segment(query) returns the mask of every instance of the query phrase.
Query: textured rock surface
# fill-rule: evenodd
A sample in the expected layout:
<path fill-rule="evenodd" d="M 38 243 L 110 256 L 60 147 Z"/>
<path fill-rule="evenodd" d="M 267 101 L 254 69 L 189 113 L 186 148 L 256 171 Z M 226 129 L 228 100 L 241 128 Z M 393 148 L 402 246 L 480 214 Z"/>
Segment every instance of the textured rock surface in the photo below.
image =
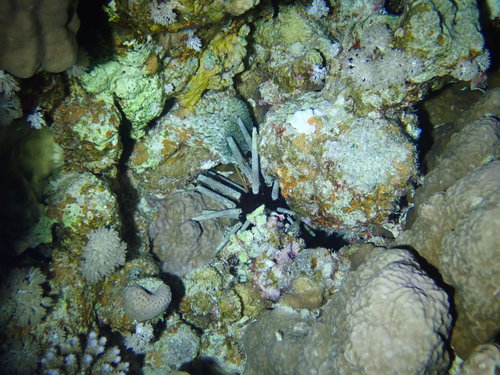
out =
<path fill-rule="evenodd" d="M 440 160 L 441 155 L 446 152 L 448 143 L 455 134 L 463 129 L 472 122 L 476 122 L 483 117 L 500 118 L 500 88 L 491 89 L 483 93 L 466 91 L 460 89 L 461 86 L 457 84 L 445 89 L 437 96 L 424 102 L 424 107 L 428 114 L 433 127 L 432 135 L 433 143 L 431 150 L 425 156 L 425 165 L 428 171 L 434 169 Z M 487 143 L 492 141 L 484 139 Z M 477 135 L 473 138 L 477 141 Z M 474 147 L 478 148 L 477 143 Z M 476 100 L 471 103 L 472 99 Z"/>
<path fill-rule="evenodd" d="M 192 217 L 198 216 L 203 209 L 215 209 L 221 207 L 214 202 L 197 192 L 178 191 L 170 194 L 164 199 L 159 202 L 158 211 L 158 217 L 150 228 L 149 235 L 153 245 L 153 251 L 162 263 L 162 271 L 181 276 L 194 269 L 208 264 L 223 236 L 225 227 L 223 221 L 209 220 L 200 222 L 191 220 Z"/>
<path fill-rule="evenodd" d="M 415 148 L 394 118 L 360 117 L 350 111 L 349 98 L 340 96 L 333 104 L 316 93 L 303 95 L 296 101 L 289 101 L 275 111 L 269 112 L 261 129 L 260 150 L 263 172 L 279 179 L 281 192 L 293 209 L 326 227 L 360 231 L 371 225 L 384 223 L 388 216 L 395 208 L 395 203 L 410 187 L 407 181 L 416 175 L 416 157 Z"/>
<path fill-rule="evenodd" d="M 119 134 L 119 127 L 122 116 L 117 107 L 109 97 L 102 95 L 98 97 L 80 93 L 66 98 L 57 108 L 54 113 L 54 122 L 52 126 L 56 142 L 64 148 L 65 166 L 79 171 L 83 170 L 95 173 L 106 173 L 113 172 L 115 167 L 118 163 L 121 153 L 122 145 Z"/>
<path fill-rule="evenodd" d="M 445 372 L 449 364 L 449 358 L 443 337 L 448 336 L 451 325 L 448 296 L 420 267 L 414 257 L 406 250 L 394 249 L 381 252 L 373 256 L 351 274 L 339 294 L 335 296 L 323 311 L 322 319 L 309 335 L 299 365 L 299 374 L 395 374 L 440 374 Z"/>
<path fill-rule="evenodd" d="M 295 374 L 298 361 L 301 353 L 304 348 L 304 342 L 313 322 L 312 318 L 306 319 L 298 313 L 291 309 L 287 308 L 281 306 L 263 313 L 257 321 L 247 327 L 243 340 L 244 345 L 247 356 L 247 360 L 244 375 L 275 374 Z"/>

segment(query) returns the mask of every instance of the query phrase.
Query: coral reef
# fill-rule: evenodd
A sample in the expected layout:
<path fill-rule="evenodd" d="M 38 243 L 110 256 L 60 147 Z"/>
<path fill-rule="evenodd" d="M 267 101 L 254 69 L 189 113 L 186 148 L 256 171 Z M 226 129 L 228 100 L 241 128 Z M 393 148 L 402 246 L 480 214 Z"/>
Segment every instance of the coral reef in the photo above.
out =
<path fill-rule="evenodd" d="M 287 199 L 292 209 L 326 227 L 360 232 L 371 225 L 384 223 L 388 215 L 395 210 L 398 199 L 411 189 L 408 181 L 416 176 L 416 162 L 415 147 L 401 129 L 397 120 L 378 116 L 360 118 L 346 110 L 346 98 L 340 96 L 334 104 L 315 93 L 308 93 L 279 107 L 276 111 L 269 112 L 261 129 L 260 152 L 262 156 L 262 167 L 265 174 L 275 176 L 279 181 L 282 194 Z"/>
<path fill-rule="evenodd" d="M 118 132 L 122 117 L 112 98 L 106 95 L 94 96 L 87 95 L 80 90 L 77 94 L 75 93 L 58 106 L 54 112 L 54 122 L 52 126 L 56 142 L 65 149 L 65 165 L 73 170 L 84 171 L 89 171 L 93 173 L 104 173 L 116 166 L 121 153 L 121 144 Z"/>
<path fill-rule="evenodd" d="M 149 122 L 160 115 L 166 99 L 163 77 L 153 67 L 151 71 L 144 67 L 154 54 L 153 45 L 149 43 L 138 43 L 132 40 L 130 49 L 126 55 L 113 60 L 96 66 L 90 71 L 81 75 L 80 80 L 85 90 L 90 94 L 99 95 L 105 102 L 112 103 L 114 95 L 118 100 L 122 110 L 127 119 L 131 122 L 132 128 L 131 136 L 137 139 L 144 135 L 144 129 Z"/>
<path fill-rule="evenodd" d="M 15 269 L 10 272 L 0 291 L 1 300 L 0 319 L 0 324 L 4 330 L 11 324 L 20 327 L 32 326 L 39 323 L 42 318 L 46 313 L 46 309 L 52 304 L 51 298 L 43 296 L 44 292 L 41 285 L 46 281 L 46 276 L 37 268 L 26 268 L 24 269 Z"/>
<path fill-rule="evenodd" d="M 173 111 L 158 119 L 153 129 L 136 145 L 131 156 L 129 164 L 138 185 L 158 194 L 168 189 L 185 187 L 185 183 L 202 171 L 209 169 L 222 162 L 227 163 L 234 161 L 226 140 L 230 136 L 234 137 L 240 144 L 244 145 L 243 137 L 237 123 L 238 117 L 248 126 L 251 122 L 250 114 L 246 104 L 237 98 L 233 92 L 221 92 L 209 91 L 204 94 L 192 115 L 182 118 L 174 111 L 180 107 L 174 106 Z"/>
<path fill-rule="evenodd" d="M 162 285 L 161 280 L 153 277 L 159 274 L 159 267 L 152 259 L 145 257 L 141 257 L 129 261 L 128 260 L 123 267 L 109 276 L 103 281 L 102 286 L 97 293 L 97 299 L 94 306 L 97 317 L 100 324 L 109 326 L 114 332 L 118 332 L 124 335 L 128 335 L 136 329 L 136 325 L 133 317 L 126 313 L 124 302 L 124 293 L 128 286 L 133 285 L 143 279 L 153 279 L 152 287 L 156 287 Z M 140 297 L 147 300 L 151 298 L 153 303 L 158 302 L 163 303 L 165 301 L 148 293 L 142 286 L 139 291 Z M 147 304 L 143 306 L 133 304 L 140 301 L 129 301 L 132 310 L 147 308 Z M 162 317 L 159 314 L 158 319 L 154 319 L 150 322 L 155 323 Z M 162 286 L 162 290 L 165 290 L 169 286 Z"/>
<path fill-rule="evenodd" d="M 136 353 L 144 353 L 148 349 L 148 345 L 153 338 L 154 338 L 152 325 L 148 322 L 146 323 L 138 323 L 135 328 L 135 332 L 130 334 L 124 335 L 124 343 L 127 348 L 132 350 Z"/>
<path fill-rule="evenodd" d="M 48 210 L 46 215 L 55 219 L 64 227 L 81 236 L 89 233 L 93 230 L 110 225 L 117 222 L 118 212 L 116 197 L 102 181 L 89 172 L 80 173 L 76 172 L 71 172 L 62 174 L 52 181 L 48 194 Z"/>
<path fill-rule="evenodd" d="M 17 93 L 20 89 L 19 84 L 15 78 L 11 75 L 0 69 L 0 126 L 8 125 L 15 119 L 20 118 L 22 114 L 21 104 L 17 95 Z"/>
<path fill-rule="evenodd" d="M 498 273 L 499 179 L 499 89 L 481 92 L 496 81 L 489 78 L 490 69 L 498 67 L 498 50 L 490 35 L 498 19 L 492 2 L 433 0 L 280 1 L 238 0 L 106 0 L 103 4 L 58 0 L 13 0 L 0 4 L 0 74 L 1 238 L 0 372 L 12 374 L 270 374 L 310 375 L 329 374 L 473 374 L 498 370 Z M 469 103 L 439 102 L 440 94 L 421 107 L 422 98 L 442 87 Z M 75 37 L 78 18 L 82 23 L 77 56 Z M 493 22 L 479 11 L 489 7 Z"/>
<path fill-rule="evenodd" d="M 278 307 L 262 314 L 258 320 L 247 327 L 243 340 L 244 345 L 247 356 L 247 362 L 245 368 L 245 375 L 262 374 L 260 373 L 273 374 L 294 374 L 298 359 L 299 359 L 304 348 L 303 343 L 309 332 L 314 321 L 311 317 L 305 316 L 289 308 Z"/>
<path fill-rule="evenodd" d="M 452 343 L 459 354 L 466 358 L 472 349 L 479 344 L 487 342 L 494 337 L 499 315 L 498 304 L 491 303 L 497 293 L 498 277 L 498 270 L 495 265 L 499 263 L 499 256 L 496 250 L 499 241 L 498 226 L 499 211 L 500 161 L 495 160 L 470 172 L 451 186 L 444 192 L 437 192 L 417 207 L 417 217 L 410 229 L 406 231 L 396 240 L 398 244 L 410 245 L 440 270 L 445 281 L 455 288 L 455 299 L 458 315 L 452 338 Z"/>
<path fill-rule="evenodd" d="M 112 347 L 106 347 L 107 338 L 104 336 L 99 337 L 97 333 L 93 331 L 89 333 L 84 348 L 78 337 L 74 336 L 70 337 L 56 337 L 51 344 L 40 361 L 43 373 L 50 374 L 56 373 L 59 374 L 107 374 L 122 375 L 127 373 L 129 368 L 129 363 L 121 361 L 120 349 L 116 346 Z"/>
<path fill-rule="evenodd" d="M 415 200 L 417 204 L 422 202 L 437 192 L 444 191 L 468 173 L 478 167 L 500 156 L 500 121 L 492 117 L 484 117 L 468 124 L 460 131 L 452 135 L 440 154 L 434 157 L 438 160 L 429 172 L 425 177 L 425 184 L 416 191 Z M 466 160 L 462 157 L 467 154 Z"/>
<path fill-rule="evenodd" d="M 36 371 L 41 352 L 41 349 L 34 336 L 30 335 L 26 335 L 20 340 L 16 340 L 9 344 L 7 349 L 5 343 L 2 347 L 2 355 L 0 355 L 0 365 L 3 372 L 10 375 L 29 374 Z"/>
<path fill-rule="evenodd" d="M 464 125 L 457 124 L 458 130 L 449 136 L 447 142 L 442 142 L 440 151 L 433 154 L 432 168 L 425 177 L 425 183 L 417 191 L 415 196 L 416 208 L 409 223 L 409 228 L 396 240 L 397 244 L 410 245 L 440 270 L 445 282 L 455 287 L 455 299 L 458 315 L 451 342 L 460 356 L 466 358 L 476 346 L 487 342 L 494 337 L 498 319 L 499 312 L 492 300 L 497 290 L 498 272 L 494 265 L 498 263 L 499 259 L 495 251 L 499 238 L 496 229 L 498 225 L 499 173 L 498 151 L 500 128 L 498 119 L 491 117 L 483 117 Z M 494 101 L 495 93 L 491 93 L 481 104 L 475 105 L 466 116 L 469 119 L 478 116 L 478 112 L 489 107 L 483 103 Z"/>
<path fill-rule="evenodd" d="M 468 359 L 462 364 L 461 371 L 461 375 L 487 375 L 496 373 L 500 368 L 500 348 L 494 344 L 484 344 L 475 348 Z"/>
<path fill-rule="evenodd" d="M 159 202 L 158 217 L 151 226 L 149 236 L 153 245 L 152 250 L 162 263 L 162 271 L 182 276 L 192 270 L 207 264 L 215 254 L 214 244 L 220 243 L 224 233 L 224 222 L 210 221 L 199 222 L 192 220 L 201 210 L 209 208 L 213 209 L 220 208 L 220 205 L 197 192 L 177 191 L 170 194 Z"/>
<path fill-rule="evenodd" d="M 181 322 L 178 317 L 172 316 L 167 323 L 168 328 L 163 332 L 161 337 L 154 344 L 148 352 L 145 358 L 145 363 L 144 370 L 146 375 L 163 373 L 172 371 L 174 369 L 178 369 L 182 364 L 187 363 L 196 357 L 199 351 L 200 345 L 200 341 L 198 335 L 187 325 Z"/>
<path fill-rule="evenodd" d="M 52 239 L 51 226 L 55 221 L 45 215 L 47 210 L 43 203 L 46 194 L 49 189 L 47 179 L 51 176 L 55 176 L 57 171 L 64 165 L 63 150 L 55 141 L 49 129 L 32 130 L 25 122 L 20 120 L 6 127 L 0 128 L 0 155 L 3 161 L 0 172 L 2 176 L 0 184 L 3 193 L 0 197 L 0 202 L 2 209 L 0 216 L 0 225 L 2 232 L 0 246 L 4 248 L 6 253 L 19 255 L 29 248 L 44 243 L 50 243 Z"/>

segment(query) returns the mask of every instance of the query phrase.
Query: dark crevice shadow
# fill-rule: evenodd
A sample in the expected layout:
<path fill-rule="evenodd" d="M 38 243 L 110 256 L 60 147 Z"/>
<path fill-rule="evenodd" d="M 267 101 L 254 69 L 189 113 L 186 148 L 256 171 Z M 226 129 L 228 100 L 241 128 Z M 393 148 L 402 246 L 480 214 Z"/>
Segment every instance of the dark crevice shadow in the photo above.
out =
<path fill-rule="evenodd" d="M 127 243 L 128 249 L 128 258 L 134 258 L 139 255 L 140 240 L 137 234 L 137 229 L 134 218 L 139 202 L 139 195 L 133 186 L 127 174 L 128 167 L 127 164 L 131 156 L 136 141 L 131 136 L 132 125 L 126 118 L 119 103 L 115 103 L 119 110 L 122 116 L 122 120 L 119 129 L 119 134 L 122 144 L 122 152 L 119 159 L 117 176 L 115 180 L 111 182 L 112 191 L 116 194 L 121 222 L 121 237 Z"/>

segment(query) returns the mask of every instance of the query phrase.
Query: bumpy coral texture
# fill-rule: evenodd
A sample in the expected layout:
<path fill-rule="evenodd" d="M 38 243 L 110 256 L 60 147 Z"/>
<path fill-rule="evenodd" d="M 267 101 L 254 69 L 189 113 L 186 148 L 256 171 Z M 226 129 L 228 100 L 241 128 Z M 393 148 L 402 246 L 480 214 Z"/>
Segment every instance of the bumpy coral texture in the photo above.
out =
<path fill-rule="evenodd" d="M 111 274 L 117 267 L 125 264 L 126 246 L 120 239 L 117 232 L 113 229 L 99 228 L 89 234 L 87 243 L 83 250 L 84 261 L 81 268 L 82 273 L 87 281 L 94 283 Z"/>
<path fill-rule="evenodd" d="M 171 300 L 172 295 L 169 287 L 160 280 L 153 278 L 145 278 L 129 284 L 125 289 L 123 296 L 123 309 L 131 318 L 137 321 L 143 321 L 155 318 L 157 316 L 165 311 Z"/>
<path fill-rule="evenodd" d="M 167 327 L 162 333 L 161 337 L 157 341 L 152 344 L 145 357 L 143 370 L 145 374 L 151 374 L 155 373 L 162 374 L 186 374 L 188 373 L 172 371 L 178 369 L 182 364 L 190 362 L 196 357 L 199 352 L 200 346 L 200 340 L 195 331 L 186 324 L 179 321 L 178 317 L 173 316 L 166 322 Z"/>
<path fill-rule="evenodd" d="M 248 327 L 243 340 L 247 357 L 247 365 L 245 375 L 266 374 L 324 375 L 329 374 L 343 375 L 444 374 L 449 364 L 449 358 L 443 338 L 448 336 L 451 325 L 448 296 L 423 270 L 410 252 L 402 249 L 381 250 L 373 255 L 355 271 L 350 274 L 340 292 L 333 297 L 323 310 L 320 319 L 314 322 L 290 310 L 280 310 L 263 314 L 261 320 Z"/>
<path fill-rule="evenodd" d="M 455 288 L 455 299 L 458 315 L 452 338 L 452 344 L 459 355 L 466 359 L 475 346 L 490 341 L 494 336 L 499 324 L 500 306 L 496 300 L 500 281 L 500 255 L 498 251 L 500 219 L 500 160 L 495 160 L 469 173 L 445 191 L 433 195 L 426 201 L 418 206 L 416 220 L 410 230 L 404 232 L 397 241 L 400 244 L 411 245 L 423 256 L 441 271 L 444 281 Z"/>
<path fill-rule="evenodd" d="M 282 196 L 286 198 L 292 209 L 327 227 L 359 231 L 373 224 L 382 224 L 396 207 L 395 203 L 409 188 L 408 182 L 416 173 L 415 148 L 402 131 L 396 120 L 390 118 L 360 117 L 348 111 L 344 98 L 333 103 L 313 94 L 304 94 L 296 101 L 289 101 L 274 111 L 269 111 L 265 122 L 260 129 L 260 149 L 263 173 L 279 179 Z M 306 115 L 300 127 L 295 121 L 297 113 Z M 308 105 L 313 111 L 307 111 Z"/>
<path fill-rule="evenodd" d="M 43 1 L 35 0 L 18 0 L 0 3 L 0 43 L 2 47 L 0 55 L 0 67 L 21 78 L 28 78 L 40 68 L 50 72 L 61 72 L 73 65 L 76 59 L 77 47 L 75 35 L 79 27 L 79 21 L 76 11 L 77 1 L 69 0 L 65 1 L 55 0 L 47 0 Z"/>
<path fill-rule="evenodd" d="M 500 370 L 500 346 L 493 344 L 484 344 L 486 345 L 481 345 L 476 348 L 471 355 L 463 364 L 461 370 L 462 370 L 461 375 L 492 375 L 497 374 Z"/>
<path fill-rule="evenodd" d="M 371 257 L 349 276 L 343 288 L 324 309 L 321 322 L 315 326 L 304 343 L 305 349 L 299 363 L 299 374 L 369 374 L 373 375 L 424 374 L 443 374 L 449 365 L 449 358 L 443 338 L 448 336 L 451 326 L 448 296 L 421 268 L 410 252 L 400 249 L 384 250 Z"/>
<path fill-rule="evenodd" d="M 46 280 L 45 275 L 37 268 L 33 268 L 14 269 L 9 275 L 6 281 L 0 291 L 0 301 L 1 305 L 0 312 L 0 326 L 4 327 L 8 324 L 14 324 L 15 326 L 22 327 L 38 324 L 46 312 L 46 308 L 51 305 L 51 299 L 47 297 L 43 297 L 43 290 L 41 286 Z"/>
<path fill-rule="evenodd" d="M 163 271 L 181 276 L 194 269 L 207 264 L 210 259 L 214 254 L 215 249 L 222 238 L 224 231 L 224 227 L 221 222 L 214 220 L 199 222 L 191 220 L 192 217 L 198 216 L 203 209 L 220 207 L 213 202 L 196 192 L 179 191 L 170 194 L 158 203 L 158 217 L 151 227 L 149 233 L 153 246 L 153 251 L 163 263 L 162 267 Z"/>
<path fill-rule="evenodd" d="M 438 191 L 443 191 L 472 170 L 485 163 L 499 156 L 500 150 L 500 121 L 492 117 L 486 117 L 470 123 L 462 130 L 452 136 L 442 153 L 438 156 L 437 163 L 433 169 L 425 176 L 425 184 L 417 190 L 416 201 L 421 202 L 427 197 Z"/>

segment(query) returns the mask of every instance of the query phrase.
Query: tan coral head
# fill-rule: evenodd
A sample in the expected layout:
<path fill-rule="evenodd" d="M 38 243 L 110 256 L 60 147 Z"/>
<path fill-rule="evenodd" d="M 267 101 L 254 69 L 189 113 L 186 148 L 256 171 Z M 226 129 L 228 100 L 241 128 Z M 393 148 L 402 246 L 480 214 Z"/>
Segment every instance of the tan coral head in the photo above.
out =
<path fill-rule="evenodd" d="M 170 303 L 172 295 L 169 287 L 160 280 L 156 278 L 144 278 L 128 284 L 124 291 L 122 302 L 124 311 L 133 319 L 137 321 L 143 321 L 152 319 L 163 313 Z"/>

